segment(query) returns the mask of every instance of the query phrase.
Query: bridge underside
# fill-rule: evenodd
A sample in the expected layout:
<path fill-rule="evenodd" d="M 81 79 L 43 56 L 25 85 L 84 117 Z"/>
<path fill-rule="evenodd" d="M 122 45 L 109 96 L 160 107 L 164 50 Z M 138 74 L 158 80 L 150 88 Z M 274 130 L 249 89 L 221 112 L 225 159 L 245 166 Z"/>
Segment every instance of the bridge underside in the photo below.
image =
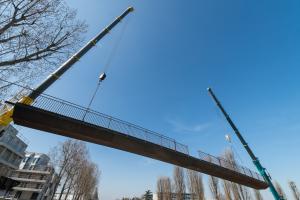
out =
<path fill-rule="evenodd" d="M 14 107 L 13 119 L 16 124 L 39 130 L 73 138 L 113 148 L 140 155 L 176 165 L 217 177 L 253 188 L 258 189 L 266 189 L 269 185 L 262 180 L 257 179 L 238 172 L 233 170 L 228 169 L 204 160 L 199 159 L 163 146 L 150 142 L 106 128 L 88 123 L 83 121 L 68 117 L 39 108 L 18 103 Z"/>

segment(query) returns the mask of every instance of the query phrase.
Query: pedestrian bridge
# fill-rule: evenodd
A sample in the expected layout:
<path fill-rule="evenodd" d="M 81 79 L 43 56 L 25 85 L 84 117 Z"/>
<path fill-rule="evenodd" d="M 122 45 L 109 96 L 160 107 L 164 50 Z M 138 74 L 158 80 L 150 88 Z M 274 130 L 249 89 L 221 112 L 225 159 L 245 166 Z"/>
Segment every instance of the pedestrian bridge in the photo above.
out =
<path fill-rule="evenodd" d="M 39 130 L 73 138 L 117 149 L 147 157 L 193 170 L 206 174 L 224 179 L 233 182 L 257 189 L 264 189 L 268 188 L 268 184 L 264 180 L 259 174 L 244 167 L 233 165 L 227 161 L 204 153 L 199 153 L 199 158 L 190 155 L 187 146 L 175 141 L 175 140 L 144 128 L 80 106 L 48 95 L 41 95 L 30 105 L 26 105 L 26 102 L 22 103 L 7 103 L 14 104 L 13 120 L 16 124 Z"/>

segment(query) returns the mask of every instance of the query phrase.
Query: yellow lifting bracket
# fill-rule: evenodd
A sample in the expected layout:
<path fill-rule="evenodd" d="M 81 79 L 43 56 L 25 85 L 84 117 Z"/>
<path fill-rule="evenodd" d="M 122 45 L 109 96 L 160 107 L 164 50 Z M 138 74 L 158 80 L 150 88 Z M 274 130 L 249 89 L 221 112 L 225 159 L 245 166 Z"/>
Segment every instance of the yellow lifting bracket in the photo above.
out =
<path fill-rule="evenodd" d="M 6 126 L 10 124 L 13 120 L 12 118 L 14 110 L 14 107 L 11 107 L 6 110 L 4 110 L 4 112 L 0 114 L 0 126 Z M 26 96 L 22 98 L 19 102 L 20 103 L 28 105 L 31 105 L 33 103 L 33 99 L 32 99 L 29 97 Z"/>

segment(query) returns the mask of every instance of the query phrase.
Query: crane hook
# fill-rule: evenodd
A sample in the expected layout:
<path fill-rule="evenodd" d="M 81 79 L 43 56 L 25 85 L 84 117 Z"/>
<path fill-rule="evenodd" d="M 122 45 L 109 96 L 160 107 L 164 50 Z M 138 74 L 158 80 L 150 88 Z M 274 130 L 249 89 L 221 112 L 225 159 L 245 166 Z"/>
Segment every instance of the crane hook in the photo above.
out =
<path fill-rule="evenodd" d="M 99 82 L 100 82 L 104 81 L 106 77 L 106 73 L 104 72 L 105 73 L 101 73 L 99 77 Z"/>

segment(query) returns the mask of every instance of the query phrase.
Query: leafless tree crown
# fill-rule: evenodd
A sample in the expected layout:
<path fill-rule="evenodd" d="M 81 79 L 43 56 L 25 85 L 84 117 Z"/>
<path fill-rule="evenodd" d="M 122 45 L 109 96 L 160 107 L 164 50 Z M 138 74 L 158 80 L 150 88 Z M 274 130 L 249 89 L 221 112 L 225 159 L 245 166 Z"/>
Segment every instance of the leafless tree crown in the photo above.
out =
<path fill-rule="evenodd" d="M 86 30 L 86 24 L 76 19 L 76 12 L 68 7 L 63 0 L 0 0 L 0 78 L 8 80 L 18 81 L 24 83 L 28 83 L 38 78 L 53 69 L 64 60 L 70 56 L 78 46 L 82 40 L 82 35 Z"/>
<path fill-rule="evenodd" d="M 254 192 L 255 200 L 263 200 L 263 198 L 259 190 L 254 190 Z"/>
<path fill-rule="evenodd" d="M 300 193 L 295 183 L 296 182 L 291 181 L 287 182 L 289 183 L 290 189 L 291 189 L 295 200 L 300 200 Z"/>
<path fill-rule="evenodd" d="M 191 195 L 193 200 L 205 200 L 205 195 L 203 181 L 202 179 L 202 175 L 198 172 L 190 170 L 188 170 L 187 173 L 188 176 L 187 176 L 189 191 Z"/>
<path fill-rule="evenodd" d="M 170 178 L 166 177 L 160 177 L 157 182 L 157 192 L 158 200 L 172 200 L 172 187 Z"/>
<path fill-rule="evenodd" d="M 214 200 L 222 200 L 222 195 L 221 190 L 219 184 L 219 179 L 215 177 L 211 176 L 209 178 L 209 187 Z"/>
<path fill-rule="evenodd" d="M 85 143 L 75 140 L 70 139 L 60 144 L 57 147 L 53 148 L 50 154 L 51 159 L 55 167 L 58 174 L 58 179 L 60 186 L 56 188 L 56 192 L 59 194 L 58 200 L 66 200 L 70 194 L 72 195 L 74 200 L 80 200 L 91 199 L 94 194 L 97 193 L 98 179 L 100 175 L 100 172 L 95 164 L 90 161 L 89 154 L 87 149 Z"/>
<path fill-rule="evenodd" d="M 275 182 L 275 187 L 278 193 L 283 199 L 287 199 L 286 196 L 286 195 L 283 189 L 279 183 L 277 182 Z"/>
<path fill-rule="evenodd" d="M 248 188 L 239 184 L 234 183 L 230 182 L 227 182 L 223 184 L 225 195 L 227 199 L 228 195 L 228 191 L 229 187 L 231 188 L 231 194 L 235 200 L 250 200 L 251 198 L 251 194 Z M 229 168 L 236 169 L 238 168 L 238 165 L 235 157 L 233 152 L 230 150 L 226 150 L 223 156 L 223 157 L 227 162 Z M 227 195 L 226 193 L 227 191 Z"/>
<path fill-rule="evenodd" d="M 175 166 L 174 169 L 173 177 L 174 181 L 174 186 L 176 197 L 177 200 L 182 200 L 184 198 L 185 190 L 186 192 L 185 180 L 184 171 L 181 167 Z"/>

